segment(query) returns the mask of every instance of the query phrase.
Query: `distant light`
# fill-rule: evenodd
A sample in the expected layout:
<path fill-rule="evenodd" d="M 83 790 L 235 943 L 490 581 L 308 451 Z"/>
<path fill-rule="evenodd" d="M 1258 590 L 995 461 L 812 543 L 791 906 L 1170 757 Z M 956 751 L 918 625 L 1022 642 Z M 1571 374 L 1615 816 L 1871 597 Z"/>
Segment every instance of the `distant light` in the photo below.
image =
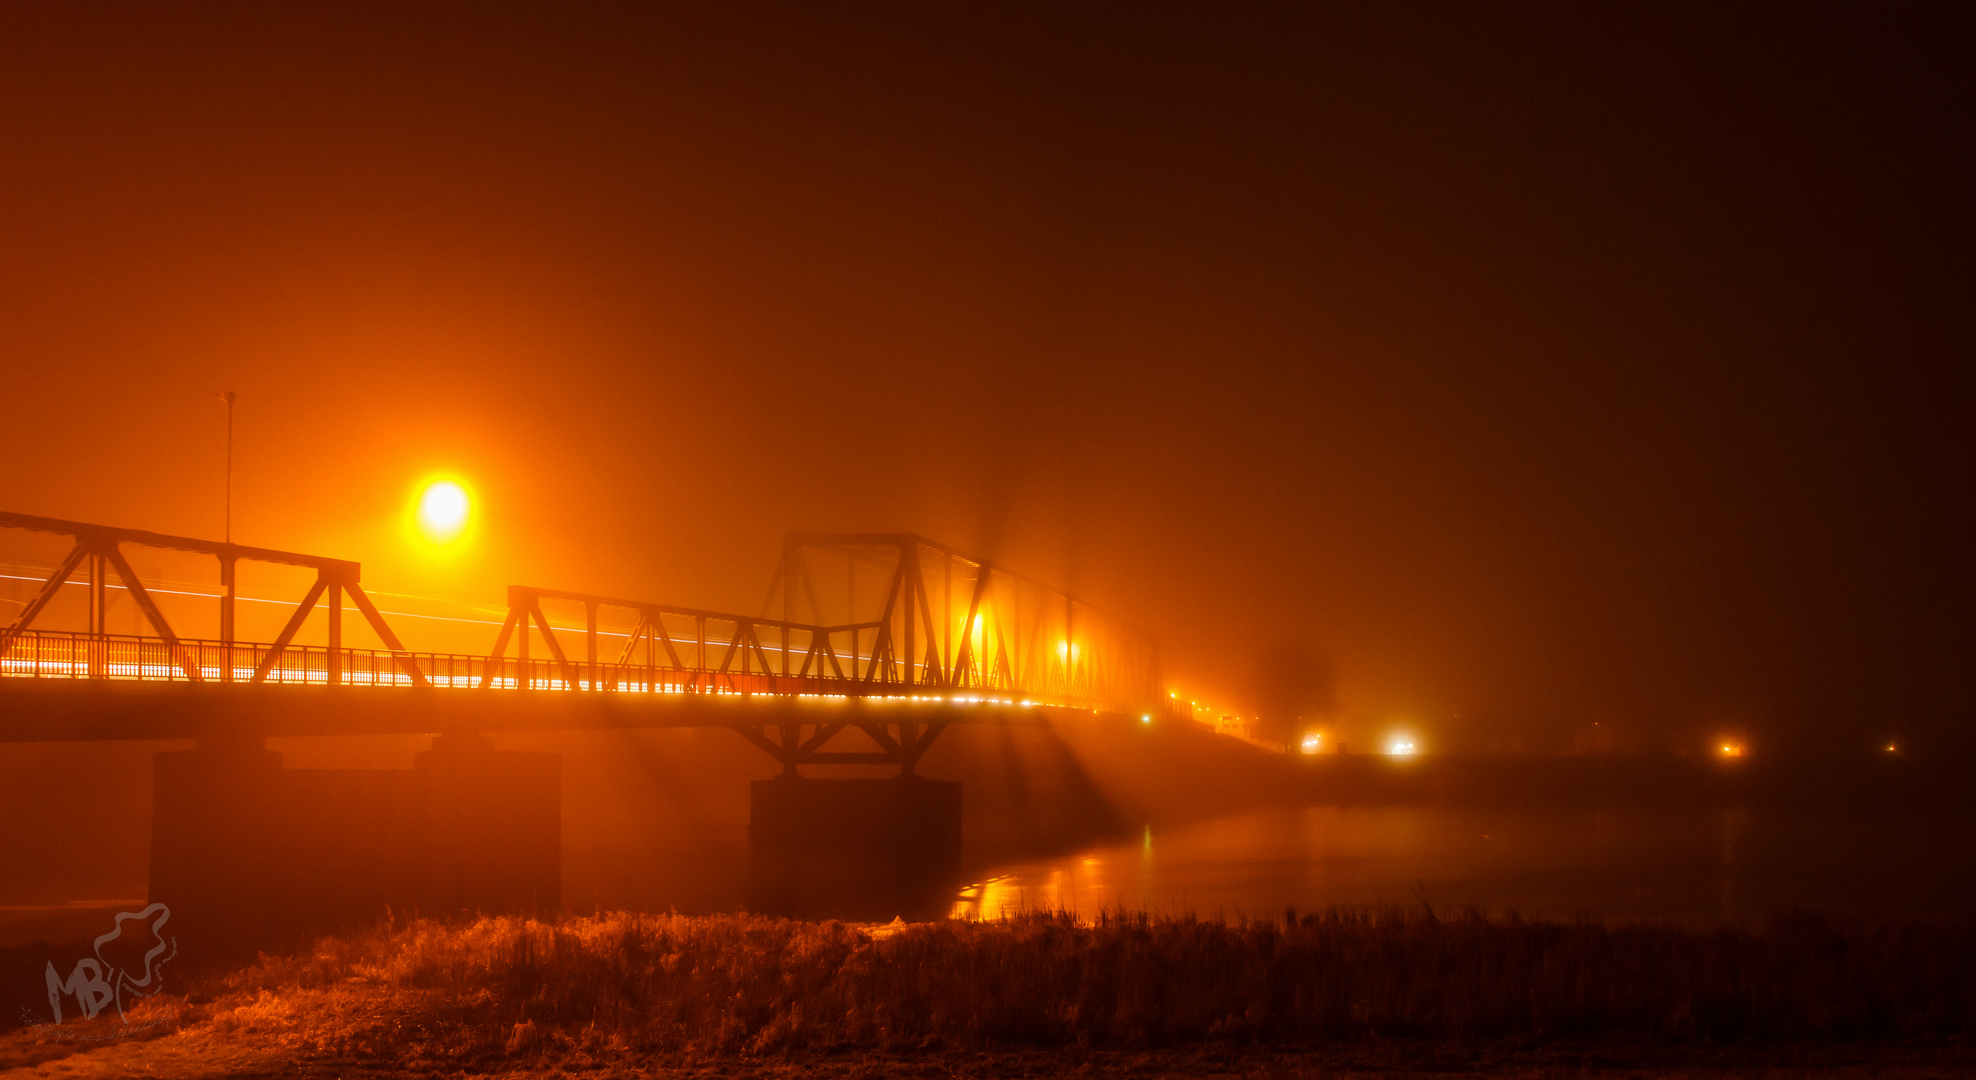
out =
<path fill-rule="evenodd" d="M 1149 713 L 1144 713 L 1141 718 L 1142 724 L 1150 724 L 1152 721 L 1152 715 Z"/>
<path fill-rule="evenodd" d="M 1724 743 L 1718 748 L 1718 753 L 1725 758 L 1740 758 L 1745 756 L 1746 751 L 1744 746 L 1739 743 Z"/>
<path fill-rule="evenodd" d="M 1885 747 L 1886 752 L 1891 753 L 1898 753 L 1898 749 L 1897 744 L 1891 743 Z"/>
<path fill-rule="evenodd" d="M 1307 735 L 1301 741 L 1302 752 L 1306 754 L 1314 754 L 1318 752 L 1321 744 L 1321 736 L 1315 732 Z"/>
<path fill-rule="evenodd" d="M 458 539 L 466 529 L 471 516 L 471 498 L 462 484 L 452 480 L 437 480 L 427 485 L 420 494 L 415 515 L 418 532 L 427 541 L 434 544 L 446 544 Z"/>
<path fill-rule="evenodd" d="M 1401 738 L 1396 738 L 1388 745 L 1388 754 L 1392 756 L 1410 756 L 1416 754 L 1416 748 L 1413 741 Z"/>

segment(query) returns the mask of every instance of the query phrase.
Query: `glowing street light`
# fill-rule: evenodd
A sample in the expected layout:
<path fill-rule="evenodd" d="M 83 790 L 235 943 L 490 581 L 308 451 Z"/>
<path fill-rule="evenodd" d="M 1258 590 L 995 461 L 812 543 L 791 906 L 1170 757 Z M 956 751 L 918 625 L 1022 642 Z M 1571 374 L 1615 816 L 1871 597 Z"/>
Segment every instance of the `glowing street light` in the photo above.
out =
<path fill-rule="evenodd" d="M 1416 746 L 1412 740 L 1402 737 L 1395 737 L 1389 742 L 1387 751 L 1390 756 L 1413 756 L 1416 752 Z"/>
<path fill-rule="evenodd" d="M 429 483 L 420 491 L 414 517 L 417 531 L 422 538 L 435 545 L 444 545 L 459 539 L 471 521 L 472 501 L 465 487 L 453 479 L 440 479 Z"/>

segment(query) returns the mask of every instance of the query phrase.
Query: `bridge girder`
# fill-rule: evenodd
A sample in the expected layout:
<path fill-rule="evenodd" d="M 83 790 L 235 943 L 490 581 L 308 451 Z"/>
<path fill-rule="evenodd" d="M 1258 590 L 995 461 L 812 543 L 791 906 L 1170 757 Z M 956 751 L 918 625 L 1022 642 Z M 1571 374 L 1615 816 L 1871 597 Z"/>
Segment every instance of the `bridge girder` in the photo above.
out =
<path fill-rule="evenodd" d="M 207 555 L 218 559 L 221 580 L 220 611 L 221 644 L 229 654 L 218 668 L 222 682 L 233 682 L 236 666 L 233 657 L 237 564 L 243 560 L 313 568 L 317 577 L 271 646 L 259 652 L 250 682 L 263 684 L 319 601 L 328 607 L 328 682 L 341 682 L 342 599 L 346 594 L 416 686 L 429 683 L 360 585 L 361 569 L 358 562 L 250 546 L 1 511 L 0 526 L 69 537 L 74 544 L 13 624 L 0 630 L 0 657 L 6 654 L 86 560 L 90 566 L 90 636 L 106 637 L 105 612 L 109 573 L 112 569 L 188 681 L 204 681 L 205 664 L 197 664 L 122 553 L 126 544 Z M 91 654 L 92 676 L 100 675 L 101 661 Z"/>
<path fill-rule="evenodd" d="M 1157 650 L 1150 636 L 1043 583 L 913 534 L 789 534 L 766 609 L 781 591 L 782 619 L 523 586 L 509 587 L 509 612 L 490 655 L 418 654 L 407 651 L 360 586 L 360 564 L 325 557 L 28 515 L 0 513 L 0 527 L 64 535 L 73 543 L 13 624 L 0 633 L 0 742 L 436 733 L 681 726 L 727 726 L 795 773 L 799 766 L 895 766 L 908 776 L 942 731 L 954 723 L 1043 723 L 1047 717 L 1163 708 Z M 176 633 L 122 553 L 125 544 L 182 551 L 219 560 L 221 640 L 199 641 Z M 235 567 L 241 559 L 310 568 L 316 576 L 272 644 L 234 641 Z M 85 565 L 92 594 L 88 632 L 37 630 L 34 620 Z M 106 633 L 103 594 L 114 572 L 156 636 Z M 826 619 L 812 556 L 845 557 L 843 618 Z M 599 611 L 629 610 L 637 621 L 614 661 L 599 652 Z M 383 652 L 343 647 L 341 611 L 346 595 L 387 648 Z M 574 656 L 542 602 L 579 605 L 584 612 L 583 654 Z M 294 644 L 297 632 L 320 605 L 328 609 L 328 647 Z M 882 572 L 859 594 L 857 570 L 876 561 Z M 860 732 L 874 749 L 847 749 L 833 739 Z M 530 658 L 537 639 L 549 656 Z"/>
<path fill-rule="evenodd" d="M 1012 692 L 1080 703 L 1100 711 L 1136 712 L 1167 709 L 1158 649 L 1152 635 L 1043 581 L 916 534 L 790 532 L 785 537 L 783 558 L 770 585 L 770 603 L 780 594 L 784 619 L 826 620 L 826 609 L 852 620 L 875 608 L 878 637 L 873 646 L 880 680 L 908 687 Z M 836 592 L 837 581 L 820 590 L 815 564 L 819 557 L 841 560 L 843 606 L 824 596 Z M 858 589 L 859 566 L 877 568 L 880 578 Z"/>
<path fill-rule="evenodd" d="M 809 745 L 818 731 L 918 726 L 913 743 L 923 752 L 930 729 L 958 724 L 1041 726 L 1090 716 L 1079 710 L 991 701 L 897 698 L 855 699 L 741 695 L 575 693 L 545 690 L 486 693 L 401 686 L 366 687 L 299 685 L 0 678 L 0 743 L 398 735 L 696 727 L 723 727 L 777 733 L 788 726 L 812 733 L 797 746 Z M 805 754 L 830 752 L 817 742 Z M 824 759 L 807 764 L 849 764 Z M 875 764 L 902 764 L 892 758 Z"/>

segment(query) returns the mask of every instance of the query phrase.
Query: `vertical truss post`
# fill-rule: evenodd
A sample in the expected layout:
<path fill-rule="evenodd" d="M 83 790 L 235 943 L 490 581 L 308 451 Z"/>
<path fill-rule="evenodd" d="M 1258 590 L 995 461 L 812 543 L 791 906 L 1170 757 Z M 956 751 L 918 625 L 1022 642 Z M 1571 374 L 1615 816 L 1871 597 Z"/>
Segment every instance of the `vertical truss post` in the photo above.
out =
<path fill-rule="evenodd" d="M 93 551 L 89 556 L 90 574 L 89 597 L 89 625 L 90 639 L 88 647 L 87 674 L 92 679 L 103 677 L 107 649 L 107 559 L 99 552 Z"/>
<path fill-rule="evenodd" d="M 1074 601 L 1066 594 L 1065 599 L 1065 641 L 1064 650 L 1065 672 L 1065 693 L 1067 697 L 1074 696 L 1075 681 L 1074 676 L 1077 654 L 1073 624 L 1074 610 Z"/>
<path fill-rule="evenodd" d="M 107 561 L 100 552 L 90 553 L 89 631 L 92 636 L 101 636 L 107 633 L 106 619 L 107 611 Z"/>
<path fill-rule="evenodd" d="M 331 687 L 342 683 L 342 584 L 340 580 L 332 580 L 326 590 L 326 604 L 328 635 L 328 643 L 326 665 L 326 681 Z"/>
<path fill-rule="evenodd" d="M 220 598 L 220 632 L 222 647 L 222 680 L 230 683 L 234 678 L 234 660 L 236 585 L 236 558 L 223 555 L 220 559 L 221 582 L 222 592 Z"/>
<path fill-rule="evenodd" d="M 587 672 L 590 690 L 599 689 L 599 680 L 597 650 L 597 604 L 593 602 L 586 602 L 586 624 Z"/>
<path fill-rule="evenodd" d="M 914 673 L 915 655 L 915 621 L 914 586 L 917 575 L 908 570 L 907 559 L 917 560 L 917 552 L 911 540 L 901 540 L 899 570 L 903 606 L 902 611 L 904 658 L 905 662 L 904 679 L 908 687 L 915 685 L 918 681 Z"/>
<path fill-rule="evenodd" d="M 532 689 L 533 683 L 530 662 L 530 640 L 531 636 L 529 602 L 526 598 L 517 599 L 512 588 L 510 601 L 517 623 L 517 662 L 518 668 L 517 685 L 518 689 Z"/>

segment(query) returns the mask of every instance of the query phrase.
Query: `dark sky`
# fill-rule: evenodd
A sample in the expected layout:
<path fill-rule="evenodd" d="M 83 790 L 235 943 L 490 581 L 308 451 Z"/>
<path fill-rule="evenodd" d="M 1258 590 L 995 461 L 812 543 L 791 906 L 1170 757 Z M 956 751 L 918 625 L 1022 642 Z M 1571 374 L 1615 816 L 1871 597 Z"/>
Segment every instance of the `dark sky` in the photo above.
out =
<path fill-rule="evenodd" d="M 1854 754 L 1894 736 L 1920 747 L 1970 747 L 1971 111 L 1972 26 L 1963 6 L 1437 6 L 861 6 L 648 8 L 429 6 L 10 5 L 0 11 L 0 361 L 7 453 L 0 508 L 216 536 L 221 528 L 222 388 L 240 392 L 235 538 L 359 559 L 377 589 L 495 603 L 512 581 L 741 609 L 758 605 L 784 529 L 915 530 L 1052 578 L 1156 631 L 1180 689 L 1232 701 L 1260 649 L 1290 641 L 1333 658 L 1348 729 L 1409 725 L 1433 745 L 1563 747 L 1595 720 L 1641 746 L 1682 746 L 1733 729 L 1765 745 Z M 442 567 L 407 554 L 398 524 L 413 486 L 436 469 L 469 477 L 484 513 L 472 557 Z"/>

